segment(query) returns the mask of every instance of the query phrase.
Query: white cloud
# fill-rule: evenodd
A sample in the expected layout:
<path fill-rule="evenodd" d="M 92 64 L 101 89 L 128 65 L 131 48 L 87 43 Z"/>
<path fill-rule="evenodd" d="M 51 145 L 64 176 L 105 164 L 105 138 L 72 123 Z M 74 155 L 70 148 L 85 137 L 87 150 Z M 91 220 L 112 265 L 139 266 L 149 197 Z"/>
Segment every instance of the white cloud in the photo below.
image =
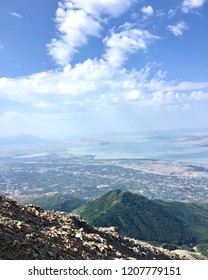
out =
<path fill-rule="evenodd" d="M 22 18 L 22 16 L 18 13 L 14 12 L 10 12 L 10 15 L 18 18 Z"/>
<path fill-rule="evenodd" d="M 4 48 L 2 44 L 0 44 L 0 50 L 3 50 Z"/>
<path fill-rule="evenodd" d="M 161 18 L 162 16 L 163 18 L 166 14 L 167 13 L 163 10 L 156 10 L 156 16 Z"/>
<path fill-rule="evenodd" d="M 124 12 L 132 5 L 134 1 L 128 0 L 92 0 L 86 1 L 76 0 L 66 0 L 59 3 L 59 7 L 56 12 L 56 19 L 57 27 L 59 34 L 59 38 L 53 38 L 47 46 L 49 55 L 51 55 L 54 59 L 59 65 L 64 66 L 71 61 L 75 53 L 77 53 L 79 48 L 87 43 L 90 36 L 99 37 L 102 29 L 102 24 L 106 23 L 109 16 L 112 17 L 116 17 Z"/>
<path fill-rule="evenodd" d="M 17 78 L 0 78 L 0 89 L 1 109 L 11 104 L 13 109 L 16 105 L 17 111 L 6 111 L 0 114 L 0 125 L 5 130 L 15 130 L 19 132 L 36 130 L 37 133 L 51 132 L 53 126 L 54 134 L 63 127 L 62 132 L 68 127 L 73 132 L 79 127 L 80 131 L 87 131 L 91 125 L 96 132 L 96 128 L 103 129 L 102 125 L 106 124 L 106 131 L 112 124 L 112 132 L 119 122 L 123 131 L 123 120 L 125 119 L 128 128 L 129 122 L 134 121 L 132 109 L 137 117 L 139 112 L 143 111 L 145 117 L 149 118 L 148 112 L 154 118 L 154 110 L 161 111 L 165 109 L 170 110 L 191 109 L 196 104 L 207 103 L 208 98 L 208 83 L 181 82 L 167 81 L 167 73 L 161 70 L 159 65 L 149 64 L 139 70 L 134 69 L 129 70 L 124 67 L 129 55 L 134 54 L 140 51 L 145 53 L 150 43 L 160 38 L 146 30 L 138 29 L 136 24 L 126 23 L 118 27 L 114 27 L 107 37 L 104 29 L 112 17 L 116 17 L 129 10 L 130 6 L 137 1 L 131 0 L 62 0 L 56 12 L 56 23 L 58 34 L 48 45 L 48 52 L 61 67 L 61 68 Z M 73 66 L 69 64 L 81 46 L 87 44 L 91 36 L 103 40 L 104 54 L 99 58 L 89 59 Z M 176 36 L 181 36 L 188 28 L 185 22 L 180 21 L 176 24 L 167 26 L 168 30 Z M 141 9 L 143 20 L 154 14 L 157 16 L 166 15 L 164 11 L 154 11 L 150 5 Z M 189 11 L 202 5 L 205 1 L 183 1 L 183 10 Z M 176 10 L 171 9 L 169 13 L 169 18 L 176 14 Z M 125 116 L 131 114 L 131 119 Z M 136 129 L 138 123 L 135 117 Z"/>
<path fill-rule="evenodd" d="M 4 108 L 4 101 L 6 101 L 7 107 L 10 101 L 20 105 L 15 108 L 23 108 L 23 110 L 10 111 L 1 113 L 0 118 L 1 134 L 10 134 L 11 129 L 16 134 L 25 132 L 40 135 L 49 135 L 56 134 L 65 135 L 68 133 L 80 132 L 87 133 L 104 130 L 114 131 L 118 128 L 124 130 L 129 127 L 129 122 L 134 123 L 134 113 L 144 112 L 144 117 L 149 113 L 154 117 L 153 110 L 159 111 L 170 110 L 173 112 L 181 110 L 189 105 L 190 110 L 199 103 L 201 104 L 208 100 L 208 83 L 180 82 L 168 81 L 165 73 L 155 65 L 148 64 L 143 68 L 139 70 L 128 70 L 122 67 L 115 68 L 107 61 L 103 59 L 89 59 L 81 63 L 77 64 L 73 67 L 69 65 L 60 70 L 38 73 L 22 78 L 0 78 L 0 90 L 1 108 Z"/>
<path fill-rule="evenodd" d="M 208 86 L 208 82 L 182 82 L 178 84 L 177 87 L 173 88 L 179 90 L 184 91 L 191 90 L 189 91 L 196 90 L 206 90 Z"/>
<path fill-rule="evenodd" d="M 98 17 L 103 14 L 110 15 L 108 16 L 116 17 L 120 15 L 130 8 L 131 6 L 135 1 L 136 0 L 107 0 L 109 1 L 103 0 L 89 0 L 85 1 L 81 0 L 73 0 L 69 1 L 65 1 L 72 4 L 74 8 L 83 9 L 86 13 L 91 14 Z"/>
<path fill-rule="evenodd" d="M 89 16 L 88 14 L 81 10 L 65 10 L 59 7 L 56 16 L 56 20 L 58 24 L 58 28 L 60 33 L 60 39 L 52 39 L 51 43 L 47 45 L 49 50 L 49 54 L 55 59 L 57 63 L 64 66 L 71 60 L 73 56 L 77 51 L 79 47 L 86 44 L 88 40 L 88 36 L 98 36 L 101 29 L 99 22 Z"/>
<path fill-rule="evenodd" d="M 184 31 L 188 29 L 188 27 L 186 23 L 182 21 L 180 21 L 175 25 L 170 25 L 166 28 L 176 36 L 182 36 L 184 32 Z"/>
<path fill-rule="evenodd" d="M 154 14 L 154 10 L 153 10 L 152 6 L 148 5 L 150 6 L 145 7 L 145 6 L 141 8 L 141 12 L 146 15 L 149 16 L 153 15 Z"/>
<path fill-rule="evenodd" d="M 168 15 L 170 19 L 171 18 L 176 15 L 177 11 L 177 9 L 171 9 L 168 11 Z"/>
<path fill-rule="evenodd" d="M 147 31 L 138 29 L 130 29 L 128 28 L 118 33 L 116 33 L 112 31 L 110 36 L 109 36 L 104 39 L 104 43 L 106 44 L 106 52 L 103 57 L 112 65 L 117 67 L 122 65 L 127 59 L 129 53 L 130 54 L 135 53 L 140 50 L 146 50 L 149 43 L 154 40 L 159 39 L 159 37 L 153 35 Z"/>
<path fill-rule="evenodd" d="M 102 60 L 92 60 L 88 59 L 83 63 L 78 64 L 73 68 L 68 64 L 61 72 L 53 71 L 34 74 L 27 77 L 16 79 L 0 78 L 0 97 L 10 100 L 30 104 L 30 105 L 43 108 L 49 106 L 53 107 L 54 104 L 61 109 L 63 105 L 72 111 L 76 111 L 79 106 L 81 111 L 86 106 L 86 110 L 100 106 L 105 95 L 105 100 L 115 100 L 113 91 L 116 90 L 117 85 L 113 81 L 124 74 L 118 70 L 117 73 L 113 73 L 110 65 Z"/>
<path fill-rule="evenodd" d="M 89 59 L 84 62 L 78 64 L 73 67 L 68 65 L 61 71 L 53 71 L 34 74 L 23 78 L 14 79 L 10 78 L 0 78 L 0 98 L 4 100 L 27 104 L 39 110 L 54 112 L 81 112 L 83 115 L 85 112 L 96 111 L 104 112 L 128 103 L 136 102 L 140 106 L 147 106 L 151 105 L 183 103 L 189 99 L 197 101 L 207 96 L 208 87 L 208 83 L 201 83 L 185 82 L 177 83 L 173 81 L 167 81 L 165 73 L 160 70 L 154 71 L 152 65 L 148 65 L 139 71 L 133 70 L 129 71 L 122 67 L 113 68 L 111 63 L 102 59 L 98 60 L 93 60 Z"/>
<path fill-rule="evenodd" d="M 130 101 L 136 101 L 141 100 L 145 97 L 144 96 L 141 92 L 141 91 L 135 89 L 133 90 L 132 90 L 128 92 L 127 93 L 125 97 L 125 100 Z"/>
<path fill-rule="evenodd" d="M 208 92 L 197 91 L 193 91 L 190 96 L 191 99 L 196 100 L 208 100 Z"/>
<path fill-rule="evenodd" d="M 192 10 L 195 9 L 199 8 L 203 6 L 205 2 L 205 0 L 184 0 L 182 4 L 182 11 L 185 13 L 187 13 Z"/>

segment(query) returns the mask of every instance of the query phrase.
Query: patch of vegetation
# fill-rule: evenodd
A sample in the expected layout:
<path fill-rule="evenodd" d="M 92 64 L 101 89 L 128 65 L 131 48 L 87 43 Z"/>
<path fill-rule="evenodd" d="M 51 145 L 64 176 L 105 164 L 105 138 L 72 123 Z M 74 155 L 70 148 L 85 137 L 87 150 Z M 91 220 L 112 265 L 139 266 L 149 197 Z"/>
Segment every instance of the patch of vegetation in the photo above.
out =
<path fill-rule="evenodd" d="M 168 212 L 173 214 L 178 218 L 188 225 L 194 233 L 197 243 L 204 243 L 208 244 L 208 203 L 206 202 L 190 202 L 192 203 L 188 202 L 187 203 L 183 202 L 166 202 L 161 200 L 153 201 L 155 202 L 161 206 L 163 206 Z"/>
<path fill-rule="evenodd" d="M 178 249 L 180 249 L 180 247 L 179 247 L 174 244 L 163 243 L 161 246 L 163 249 L 168 249 L 166 250 L 172 251 Z"/>
<path fill-rule="evenodd" d="M 199 244 L 195 246 L 196 253 L 197 252 L 198 252 L 207 257 L 208 257 L 208 244 Z"/>
<path fill-rule="evenodd" d="M 21 202 L 25 204 L 36 204 L 40 205 L 43 209 L 48 210 L 52 210 L 66 212 L 70 212 L 79 207 L 84 203 L 86 203 L 86 201 L 75 197 L 69 194 L 65 193 L 58 193 L 56 194 L 50 195 L 46 195 L 35 197 L 29 197 L 25 199 L 21 199 Z"/>
<path fill-rule="evenodd" d="M 88 204 L 83 211 L 79 214 L 90 223 L 95 226 L 102 227 L 106 227 L 113 226 L 117 227 L 120 234 L 142 240 L 154 241 L 162 243 L 167 243 L 180 245 L 181 244 L 196 244 L 195 236 L 186 224 L 168 211 L 162 206 L 142 196 L 128 192 L 130 191 L 114 190 Z"/>

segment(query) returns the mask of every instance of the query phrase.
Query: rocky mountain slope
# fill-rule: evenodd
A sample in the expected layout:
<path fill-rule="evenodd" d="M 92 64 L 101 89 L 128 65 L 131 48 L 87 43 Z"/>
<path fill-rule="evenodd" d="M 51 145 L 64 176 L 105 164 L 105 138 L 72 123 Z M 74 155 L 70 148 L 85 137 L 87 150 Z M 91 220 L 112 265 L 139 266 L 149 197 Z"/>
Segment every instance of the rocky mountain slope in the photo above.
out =
<path fill-rule="evenodd" d="M 25 206 L 0 195 L 0 259 L 6 259 L 10 260 L 15 259 L 56 259 L 61 260 L 106 259 L 161 259 L 165 260 L 170 259 L 206 259 L 199 254 L 190 253 L 185 251 L 170 251 L 154 247 L 146 243 L 133 239 L 120 236 L 114 228 L 96 228 L 88 224 L 77 216 L 63 212 L 45 211 L 38 206 L 32 205 Z"/>

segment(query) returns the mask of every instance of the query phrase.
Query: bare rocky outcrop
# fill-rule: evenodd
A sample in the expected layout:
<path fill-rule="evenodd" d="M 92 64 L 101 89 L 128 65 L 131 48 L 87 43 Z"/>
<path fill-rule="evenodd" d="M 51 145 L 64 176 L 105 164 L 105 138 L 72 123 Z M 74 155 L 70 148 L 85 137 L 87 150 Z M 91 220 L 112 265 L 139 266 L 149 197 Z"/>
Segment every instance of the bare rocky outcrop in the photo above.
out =
<path fill-rule="evenodd" d="M 108 260 L 117 259 L 132 259 L 149 260 L 158 259 L 163 260 L 176 259 L 206 259 L 199 254 L 192 253 L 185 251 L 180 251 L 171 252 L 161 248 L 157 248 L 143 242 L 121 236 L 117 233 L 115 228 L 96 228 L 88 224 L 77 216 L 72 214 L 68 214 L 63 212 L 46 211 L 35 205 L 29 205 L 25 206 L 3 196 L 0 196 L 0 259 L 14 260 L 15 259 L 36 259 L 79 260 L 87 260 L 92 259 L 97 260 L 104 259 Z"/>

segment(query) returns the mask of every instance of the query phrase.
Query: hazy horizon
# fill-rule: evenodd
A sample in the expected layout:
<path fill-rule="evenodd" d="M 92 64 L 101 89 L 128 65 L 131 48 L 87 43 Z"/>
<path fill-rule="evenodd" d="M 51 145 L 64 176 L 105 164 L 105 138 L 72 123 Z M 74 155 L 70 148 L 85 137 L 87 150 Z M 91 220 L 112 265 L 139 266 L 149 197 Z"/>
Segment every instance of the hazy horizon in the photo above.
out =
<path fill-rule="evenodd" d="M 21 135 L 14 137 L 0 137 L 0 144 L 1 156 L 6 156 L 7 155 L 19 158 L 19 159 L 39 157 L 50 157 L 53 155 L 65 154 L 67 156 L 73 155 L 78 156 L 84 156 L 89 155 L 96 159 L 145 159 L 166 160 L 197 163 L 202 164 L 208 164 L 208 131 L 190 130 L 167 130 L 165 131 L 141 131 L 129 133 L 120 133 L 89 135 L 70 137 L 62 139 L 47 139 L 29 135 Z"/>

